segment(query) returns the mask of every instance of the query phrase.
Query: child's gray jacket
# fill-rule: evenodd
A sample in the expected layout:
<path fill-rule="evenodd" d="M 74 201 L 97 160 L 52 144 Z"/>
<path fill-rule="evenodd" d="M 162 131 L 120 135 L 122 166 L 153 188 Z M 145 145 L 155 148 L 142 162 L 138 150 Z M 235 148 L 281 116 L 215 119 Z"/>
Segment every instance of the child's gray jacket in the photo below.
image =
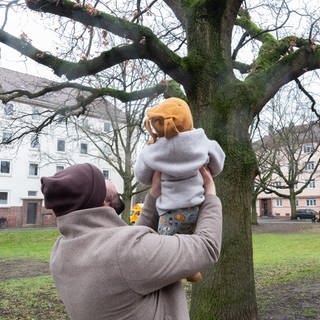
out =
<path fill-rule="evenodd" d="M 164 213 L 168 210 L 191 207 L 199 205 L 203 202 L 204 198 L 203 179 L 199 171 L 200 167 L 207 165 L 214 177 L 222 171 L 224 165 L 225 155 L 221 147 L 216 141 L 208 139 L 202 128 L 180 133 L 172 138 L 168 139 L 163 137 L 158 139 L 154 144 L 149 144 L 145 145 L 136 162 L 134 170 L 136 179 L 140 182 L 147 185 L 151 185 L 153 173 L 157 171 L 161 172 L 161 195 L 157 200 L 157 210 L 160 215 Z"/>

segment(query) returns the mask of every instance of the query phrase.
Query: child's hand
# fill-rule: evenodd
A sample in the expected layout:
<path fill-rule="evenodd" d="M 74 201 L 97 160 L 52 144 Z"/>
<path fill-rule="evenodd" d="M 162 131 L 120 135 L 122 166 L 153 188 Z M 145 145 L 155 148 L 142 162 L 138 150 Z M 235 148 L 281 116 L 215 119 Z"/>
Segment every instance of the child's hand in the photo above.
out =
<path fill-rule="evenodd" d="M 200 168 L 200 172 L 202 175 L 204 181 L 204 185 L 205 193 L 206 194 L 216 195 L 216 190 L 214 182 L 211 174 L 209 169 L 208 168 L 203 166 L 203 167 Z"/>
<path fill-rule="evenodd" d="M 151 196 L 155 197 L 156 198 L 160 196 L 161 192 L 161 173 L 157 171 L 155 171 L 153 175 L 151 188 L 150 192 Z"/>

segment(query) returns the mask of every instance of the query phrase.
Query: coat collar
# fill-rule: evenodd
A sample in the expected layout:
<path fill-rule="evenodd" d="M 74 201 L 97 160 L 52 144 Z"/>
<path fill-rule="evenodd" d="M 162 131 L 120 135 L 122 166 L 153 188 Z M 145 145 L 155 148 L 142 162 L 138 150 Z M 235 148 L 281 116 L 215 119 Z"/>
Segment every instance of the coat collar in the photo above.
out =
<path fill-rule="evenodd" d="M 118 216 L 113 208 L 109 207 L 99 207 L 87 209 L 74 211 L 63 216 L 57 218 L 57 226 L 61 234 L 66 238 L 73 238 L 78 236 L 92 231 L 97 228 L 110 228 L 114 227 L 127 226 L 127 224 Z"/>

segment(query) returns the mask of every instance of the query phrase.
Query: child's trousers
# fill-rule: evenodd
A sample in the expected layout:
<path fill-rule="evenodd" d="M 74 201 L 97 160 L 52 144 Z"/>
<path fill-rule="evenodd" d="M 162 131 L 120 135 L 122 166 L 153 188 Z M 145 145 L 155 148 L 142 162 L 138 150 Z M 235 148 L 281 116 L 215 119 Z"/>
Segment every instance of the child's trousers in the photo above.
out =
<path fill-rule="evenodd" d="M 162 235 L 172 235 L 177 233 L 180 234 L 193 234 L 199 211 L 199 206 L 194 206 L 196 207 L 185 208 L 170 210 L 163 214 L 159 218 L 158 233 Z"/>

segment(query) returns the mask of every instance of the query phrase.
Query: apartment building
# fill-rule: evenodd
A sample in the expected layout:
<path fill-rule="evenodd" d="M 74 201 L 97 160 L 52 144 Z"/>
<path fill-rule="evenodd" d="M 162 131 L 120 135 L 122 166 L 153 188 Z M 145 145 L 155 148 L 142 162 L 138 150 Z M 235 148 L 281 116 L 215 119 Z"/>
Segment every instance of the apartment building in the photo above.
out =
<path fill-rule="evenodd" d="M 273 152 L 270 152 L 270 159 L 275 153 L 275 157 L 273 163 L 269 162 L 269 169 L 273 168 L 274 172 L 267 183 L 271 190 L 275 190 L 275 192 L 263 192 L 258 195 L 257 202 L 257 216 L 291 217 L 291 209 L 290 200 L 286 197 L 280 196 L 277 192 L 282 194 L 289 195 L 289 189 L 286 182 L 294 178 L 294 192 L 298 191 L 301 187 L 305 187 L 301 193 L 296 194 L 295 204 L 297 209 L 310 209 L 320 212 L 320 166 L 318 166 L 320 155 L 320 128 L 318 123 L 311 126 L 307 125 L 295 127 L 290 134 L 294 135 L 291 139 L 277 146 L 274 139 L 269 136 L 264 137 L 264 145 L 269 146 L 269 152 L 273 147 Z M 256 151 L 261 147 L 261 143 L 255 143 Z M 309 134 L 306 130 L 311 130 Z"/>
<path fill-rule="evenodd" d="M 66 125 L 65 119 L 50 123 L 39 135 L 31 134 L 27 135 L 22 139 L 10 144 L 0 144 L 0 226 L 17 227 L 40 226 L 49 226 L 55 224 L 55 218 L 51 211 L 44 208 L 43 197 L 40 188 L 40 177 L 45 176 L 50 176 L 72 164 L 83 163 L 91 163 L 100 168 L 106 178 L 111 180 L 121 193 L 122 189 L 122 179 L 118 174 L 101 156 L 102 147 L 108 152 L 107 148 L 102 145 L 100 152 L 81 128 L 89 128 L 98 132 L 112 134 L 112 125 L 109 117 L 111 108 L 113 113 L 117 112 L 115 107 L 103 99 L 93 104 L 90 113 L 76 117 Z M 44 119 L 61 105 L 72 105 L 79 96 L 78 90 L 64 89 L 66 90 L 51 93 L 37 99 L 28 99 L 24 97 L 17 98 L 5 104 L 0 104 L 0 139 L 3 143 L 14 135 L 18 135 L 23 131 L 43 123 Z M 6 69 L 0 68 L 0 90 L 5 91 L 18 87 L 24 90 L 36 90 L 44 85 L 50 84 L 51 81 Z"/>

